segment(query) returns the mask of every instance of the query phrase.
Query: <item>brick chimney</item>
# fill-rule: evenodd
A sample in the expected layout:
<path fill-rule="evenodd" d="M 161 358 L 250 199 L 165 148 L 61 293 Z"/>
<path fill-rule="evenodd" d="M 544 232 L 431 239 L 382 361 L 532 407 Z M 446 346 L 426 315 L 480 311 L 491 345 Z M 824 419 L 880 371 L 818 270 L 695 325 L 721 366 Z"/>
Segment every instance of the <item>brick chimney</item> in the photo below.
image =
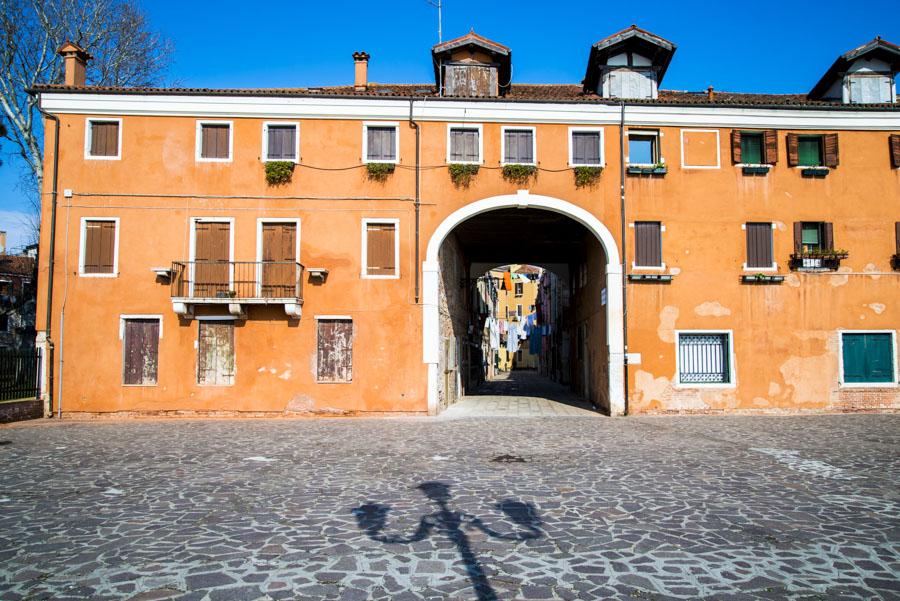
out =
<path fill-rule="evenodd" d="M 93 58 L 92 56 L 79 46 L 67 40 L 57 52 L 64 58 L 65 85 L 70 86 L 84 86 L 86 83 L 86 71 L 87 61 Z"/>
<path fill-rule="evenodd" d="M 5 255 L 6 253 L 7 231 L 0 231 L 0 255 Z"/>
<path fill-rule="evenodd" d="M 365 91 L 368 85 L 367 72 L 368 61 L 371 55 L 363 51 L 364 52 L 354 52 L 353 55 L 355 72 L 354 73 L 354 86 L 356 91 Z"/>

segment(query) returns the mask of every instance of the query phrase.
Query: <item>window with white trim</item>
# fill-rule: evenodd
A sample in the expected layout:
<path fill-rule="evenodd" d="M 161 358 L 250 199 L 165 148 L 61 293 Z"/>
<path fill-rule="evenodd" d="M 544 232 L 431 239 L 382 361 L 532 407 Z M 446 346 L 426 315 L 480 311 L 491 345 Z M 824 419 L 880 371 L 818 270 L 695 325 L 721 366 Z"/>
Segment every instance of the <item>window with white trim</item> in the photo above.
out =
<path fill-rule="evenodd" d="M 726 332 L 678 332 L 677 336 L 678 368 L 678 384 L 714 385 L 719 384 L 729 384 L 733 382 L 733 375 L 731 371 L 731 347 L 730 334 Z"/>
<path fill-rule="evenodd" d="M 629 165 L 657 165 L 663 162 L 660 151 L 659 142 L 659 132 L 647 130 L 630 130 L 628 133 L 628 155 L 627 160 Z"/>
<path fill-rule="evenodd" d="M 602 146 L 603 142 L 602 130 L 596 129 L 582 129 L 570 128 L 570 166 L 599 166 L 603 165 L 603 150 Z"/>
<path fill-rule="evenodd" d="M 842 373 L 842 383 L 850 385 L 859 384 L 892 384 L 896 382 L 894 347 L 894 332 L 875 332 L 865 331 L 859 332 L 847 331 L 841 333 Z"/>
<path fill-rule="evenodd" d="M 119 222 L 118 218 L 83 218 L 81 222 L 81 254 L 79 262 L 79 272 L 81 276 L 108 277 L 113 277 L 117 274 L 118 246 L 118 236 Z"/>
<path fill-rule="evenodd" d="M 123 384 L 127 386 L 152 386 L 157 384 L 159 340 L 161 336 L 161 317 L 122 316 L 121 321 L 121 334 L 123 342 Z"/>
<path fill-rule="evenodd" d="M 503 164 L 521 164 L 532 165 L 536 164 L 535 151 L 535 132 L 534 128 L 503 128 L 502 132 L 503 154 Z"/>
<path fill-rule="evenodd" d="M 363 223 L 363 271 L 362 276 L 366 278 L 399 278 L 399 251 L 398 220 L 387 220 L 365 219 Z"/>
<path fill-rule="evenodd" d="M 85 143 L 85 158 L 115 160 L 121 158 L 121 119 L 98 119 L 90 118 L 86 120 Z"/>
<path fill-rule="evenodd" d="M 232 160 L 232 123 L 228 121 L 197 121 L 196 157 L 197 161 L 212 162 L 227 162 Z"/>

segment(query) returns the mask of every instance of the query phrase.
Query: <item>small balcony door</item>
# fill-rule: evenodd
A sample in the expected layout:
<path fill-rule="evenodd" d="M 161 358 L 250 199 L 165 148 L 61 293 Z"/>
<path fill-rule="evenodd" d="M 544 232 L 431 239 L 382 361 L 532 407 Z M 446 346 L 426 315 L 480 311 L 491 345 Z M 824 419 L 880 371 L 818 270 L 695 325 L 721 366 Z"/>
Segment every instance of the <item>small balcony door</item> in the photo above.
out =
<path fill-rule="evenodd" d="M 261 226 L 262 236 L 262 257 L 261 297 L 266 298 L 294 298 L 298 296 L 297 287 L 297 227 L 295 222 L 279 222 L 267 223 L 263 222 Z"/>
<path fill-rule="evenodd" d="M 193 286 L 192 297 L 198 297 L 213 298 L 227 295 L 230 289 L 231 268 L 230 259 L 230 233 L 231 224 L 227 222 L 219 222 L 197 221 L 195 225 L 195 244 Z"/>

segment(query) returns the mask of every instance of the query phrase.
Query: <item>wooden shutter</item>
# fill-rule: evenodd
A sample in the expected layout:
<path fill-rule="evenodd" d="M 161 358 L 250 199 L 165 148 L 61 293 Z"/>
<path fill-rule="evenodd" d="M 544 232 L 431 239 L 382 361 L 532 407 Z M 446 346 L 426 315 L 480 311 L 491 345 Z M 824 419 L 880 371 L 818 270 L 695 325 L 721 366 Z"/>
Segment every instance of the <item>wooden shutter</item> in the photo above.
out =
<path fill-rule="evenodd" d="M 900 222 L 895 222 L 895 236 L 896 252 L 899 257 L 900 255 Z"/>
<path fill-rule="evenodd" d="M 900 168 L 900 134 L 891 134 L 889 138 L 890 149 L 891 157 L 891 164 L 893 168 Z"/>
<path fill-rule="evenodd" d="M 153 385 L 157 384 L 158 360 L 159 319 L 126 319 L 124 325 L 124 334 L 123 338 L 124 352 L 123 381 L 124 385 Z"/>
<path fill-rule="evenodd" d="M 296 262 L 296 223 L 262 223 L 262 279 L 261 290 L 263 298 L 293 298 L 298 296 L 297 283 L 299 274 Z"/>
<path fill-rule="evenodd" d="M 843 374 L 844 382 L 853 383 L 866 382 L 865 339 L 865 334 L 860 334 L 842 333 Z"/>
<path fill-rule="evenodd" d="M 91 139 L 90 152 L 91 156 L 116 156 L 118 153 L 118 139 L 119 123 L 114 121 L 90 121 L 91 133 Z"/>
<path fill-rule="evenodd" d="M 838 134 L 825 134 L 823 137 L 823 142 L 824 154 L 823 161 L 824 165 L 830 168 L 838 167 L 839 161 Z"/>
<path fill-rule="evenodd" d="M 97 274 L 114 274 L 116 222 L 112 221 L 93 221 L 87 220 L 85 224 L 84 263 L 84 273 Z"/>
<path fill-rule="evenodd" d="M 196 222 L 195 227 L 195 242 L 194 285 L 193 295 L 199 297 L 216 297 L 220 292 L 229 291 L 230 269 L 230 222 Z"/>
<path fill-rule="evenodd" d="M 822 247 L 827 250 L 834 250 L 834 245 L 833 224 L 829 222 L 824 222 L 822 225 L 823 235 L 824 241 L 823 239 Z"/>
<path fill-rule="evenodd" d="M 600 151 L 599 147 L 600 139 L 600 134 L 596 132 L 572 132 L 572 162 L 577 165 L 598 165 L 600 162 Z"/>
<path fill-rule="evenodd" d="M 802 252 L 802 232 L 803 222 L 794 222 L 793 227 L 794 249 L 794 253 L 798 254 Z"/>
<path fill-rule="evenodd" d="M 227 124 L 201 124 L 201 157 L 213 159 L 229 159 L 229 146 L 230 126 Z"/>
<path fill-rule="evenodd" d="M 450 161 L 461 161 L 476 162 L 479 160 L 478 139 L 478 130 L 468 129 L 451 129 L 450 134 Z"/>
<path fill-rule="evenodd" d="M 297 127 L 291 125 L 281 126 L 272 125 L 268 127 L 267 154 L 267 160 L 293 160 L 297 157 L 295 155 Z"/>
<path fill-rule="evenodd" d="M 396 141 L 395 136 L 396 130 L 392 127 L 374 127 L 367 127 L 367 158 L 371 161 L 393 161 L 396 157 Z"/>
<path fill-rule="evenodd" d="M 395 241 L 396 232 L 394 223 L 368 223 L 366 237 L 366 275 L 396 275 Z"/>
<path fill-rule="evenodd" d="M 766 222 L 762 223 L 746 223 L 747 250 L 747 268 L 771 268 L 774 262 L 772 245 L 773 240 L 771 223 Z"/>
<path fill-rule="evenodd" d="M 787 134 L 787 142 L 788 164 L 789 166 L 794 167 L 799 165 L 799 138 L 797 134 Z"/>
<path fill-rule="evenodd" d="M 234 324 L 230 321 L 210 321 L 204 320 L 199 322 L 198 365 L 198 385 L 230 385 L 234 383 L 235 370 L 234 351 Z"/>
<path fill-rule="evenodd" d="M 319 319 L 317 323 L 317 382 L 352 382 L 352 360 L 353 326 L 352 320 L 346 319 Z"/>
<path fill-rule="evenodd" d="M 741 135 L 741 131 L 737 130 L 733 130 L 731 134 L 732 157 L 733 163 L 738 164 L 742 162 Z"/>
<path fill-rule="evenodd" d="M 657 267 L 662 265 L 661 254 L 661 222 L 635 222 L 635 262 L 636 266 L 640 266 Z"/>
<path fill-rule="evenodd" d="M 891 333 L 873 333 L 865 335 L 867 381 L 888 383 L 893 382 L 894 376 L 893 346 Z"/>
<path fill-rule="evenodd" d="M 763 152 L 764 161 L 766 164 L 775 165 L 778 159 L 777 132 L 774 130 L 766 130 L 763 134 L 764 147 Z"/>

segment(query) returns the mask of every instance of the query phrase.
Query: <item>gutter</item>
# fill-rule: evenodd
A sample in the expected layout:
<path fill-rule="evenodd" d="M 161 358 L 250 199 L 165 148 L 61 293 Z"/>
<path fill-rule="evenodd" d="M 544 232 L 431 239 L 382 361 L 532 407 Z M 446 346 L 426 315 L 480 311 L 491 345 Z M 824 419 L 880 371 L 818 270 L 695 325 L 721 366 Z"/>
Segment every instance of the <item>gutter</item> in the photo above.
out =
<path fill-rule="evenodd" d="M 419 263 L 420 249 L 420 208 L 421 204 L 420 199 L 420 126 L 413 118 L 413 111 L 414 97 L 409 97 L 409 126 L 415 129 L 415 198 L 414 202 L 415 210 L 415 248 L 414 252 L 415 290 L 415 303 L 418 304 L 420 297 L 420 267 Z"/>
<path fill-rule="evenodd" d="M 628 326 L 627 319 L 628 315 L 627 306 L 627 250 L 626 237 L 627 229 L 626 225 L 625 170 L 625 102 L 621 100 L 620 105 L 619 140 L 620 160 L 620 204 L 621 238 L 622 284 L 623 328 L 623 353 L 624 411 L 627 416 L 629 399 L 628 394 L 629 387 L 628 380 Z"/>
<path fill-rule="evenodd" d="M 45 323 L 45 331 L 48 355 L 46 364 L 48 370 L 47 377 L 48 413 L 52 418 L 53 412 L 53 386 L 54 382 L 53 373 L 54 348 L 51 335 L 53 290 L 55 262 L 56 223 L 58 188 L 58 174 L 60 123 L 59 118 L 43 110 L 39 103 L 37 109 L 45 118 L 54 122 L 54 151 L 52 172 L 50 230 L 47 290 L 47 303 Z"/>

